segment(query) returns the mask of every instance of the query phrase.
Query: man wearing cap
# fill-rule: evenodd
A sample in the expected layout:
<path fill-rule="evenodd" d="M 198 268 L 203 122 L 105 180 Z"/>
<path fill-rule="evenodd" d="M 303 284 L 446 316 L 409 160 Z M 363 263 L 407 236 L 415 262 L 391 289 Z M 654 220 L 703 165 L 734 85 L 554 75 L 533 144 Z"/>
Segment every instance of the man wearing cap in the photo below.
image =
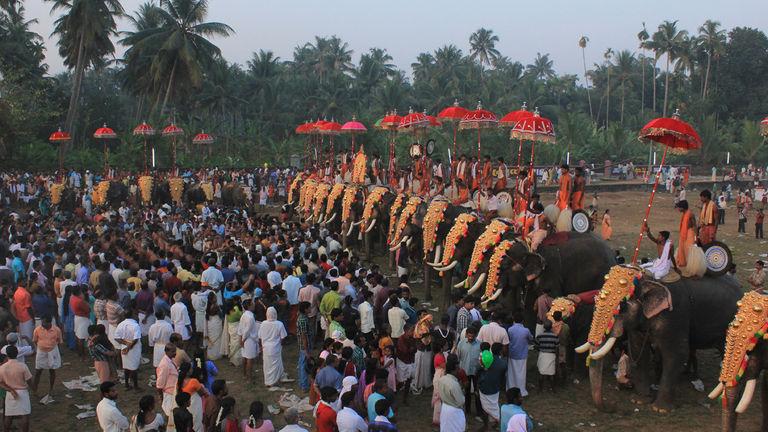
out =
<path fill-rule="evenodd" d="M 492 343 L 490 351 L 483 351 L 481 354 L 481 361 L 482 367 L 479 372 L 478 387 L 481 404 L 482 408 L 486 415 L 483 418 L 484 426 L 487 426 L 490 417 L 494 424 L 498 424 L 500 419 L 499 402 L 499 394 L 501 389 L 504 384 L 504 379 L 507 368 L 507 362 L 501 358 L 501 353 L 503 348 L 501 343 Z"/>
<path fill-rule="evenodd" d="M 31 373 L 25 364 L 17 360 L 18 351 L 15 346 L 9 346 L 4 349 L 4 354 L 9 358 L 6 362 L 0 366 L 0 387 L 6 390 L 4 409 L 4 431 L 10 431 L 14 419 L 18 418 L 21 432 L 29 432 L 29 416 L 31 412 L 31 404 L 28 389 L 28 381 L 33 378 Z"/>
<path fill-rule="evenodd" d="M 4 355 L 8 347 L 13 346 L 17 349 L 17 359 L 24 364 L 26 356 L 30 355 L 34 353 L 34 349 L 31 344 L 32 340 L 16 332 L 12 332 L 7 334 L 6 339 L 6 345 L 0 350 L 0 354 Z M 23 344 L 19 344 L 19 340 L 21 338 Z"/>

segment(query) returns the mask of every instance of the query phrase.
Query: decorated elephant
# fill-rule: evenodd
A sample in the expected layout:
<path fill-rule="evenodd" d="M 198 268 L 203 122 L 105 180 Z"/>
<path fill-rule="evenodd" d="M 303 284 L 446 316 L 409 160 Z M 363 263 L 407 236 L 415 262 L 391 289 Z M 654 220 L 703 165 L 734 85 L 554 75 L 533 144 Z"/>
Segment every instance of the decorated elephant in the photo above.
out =
<path fill-rule="evenodd" d="M 191 184 L 186 188 L 185 188 L 183 200 L 188 207 L 192 208 L 209 200 L 207 195 L 202 185 L 203 184 Z"/>
<path fill-rule="evenodd" d="M 379 186 L 375 186 L 370 192 L 366 198 L 362 216 L 359 222 L 351 228 L 349 234 L 353 232 L 355 226 L 358 228 L 358 240 L 364 240 L 364 255 L 366 259 L 371 259 L 371 250 L 377 239 L 382 242 L 386 242 L 390 219 L 389 220 L 390 212 L 397 196 L 387 188 Z"/>
<path fill-rule="evenodd" d="M 59 199 L 58 206 L 59 210 L 65 212 L 72 212 L 78 205 L 77 194 L 75 190 L 71 188 L 63 188 Z"/>
<path fill-rule="evenodd" d="M 353 230 L 362 223 L 362 218 L 365 202 L 364 188 L 352 185 L 347 185 L 341 198 L 341 208 L 339 216 L 330 215 L 331 222 L 336 218 L 340 219 L 340 228 L 343 248 L 345 248 L 356 239 L 352 235 Z M 333 228 L 332 224 L 329 229 Z"/>
<path fill-rule="evenodd" d="M 325 201 L 325 205 L 320 210 L 320 215 L 317 222 L 321 224 L 324 224 L 329 231 L 340 234 L 342 206 L 343 202 L 343 197 L 346 189 L 346 185 L 342 183 L 337 183 L 332 186 Z"/>
<path fill-rule="evenodd" d="M 240 185 L 236 183 L 229 183 L 222 186 L 221 191 L 221 201 L 224 206 L 231 207 L 242 207 L 248 205 L 246 193 Z"/>
<path fill-rule="evenodd" d="M 164 180 L 159 182 L 155 182 L 152 189 L 152 205 L 159 206 L 165 204 L 172 204 L 173 202 L 171 195 L 170 186 L 168 180 Z"/>
<path fill-rule="evenodd" d="M 604 285 L 595 300 L 595 309 L 588 339 L 576 352 L 590 352 L 590 378 L 593 401 L 598 408 L 603 409 L 602 388 L 602 359 L 611 351 L 617 339 L 627 336 L 632 359 L 638 366 L 634 369 L 633 378 L 636 391 L 645 396 L 650 395 L 651 349 L 655 352 L 661 367 L 661 375 L 658 392 L 653 403 L 654 410 L 665 412 L 671 409 L 674 401 L 675 386 L 682 373 L 691 353 L 698 349 L 719 348 L 723 346 L 728 325 L 737 310 L 737 303 L 742 296 L 741 288 L 737 280 L 729 275 L 713 278 L 681 279 L 676 282 L 662 283 L 643 275 L 638 268 L 629 266 L 614 266 L 606 276 Z"/>
<path fill-rule="evenodd" d="M 723 397 L 722 412 L 722 432 L 736 432 L 737 416 L 747 410 L 752 400 L 761 372 L 768 370 L 768 343 L 765 336 L 768 331 L 768 296 L 753 291 L 748 293 L 737 303 L 738 310 L 727 331 L 724 355 L 717 387 L 708 395 L 712 399 Z M 762 430 L 768 430 L 768 373 L 763 373 L 761 392 L 762 412 Z"/>
<path fill-rule="evenodd" d="M 92 195 L 93 199 L 93 204 L 96 206 L 110 206 L 117 209 L 123 202 L 127 202 L 129 195 L 129 190 L 126 185 L 119 181 L 104 180 L 99 182 L 94 186 Z"/>

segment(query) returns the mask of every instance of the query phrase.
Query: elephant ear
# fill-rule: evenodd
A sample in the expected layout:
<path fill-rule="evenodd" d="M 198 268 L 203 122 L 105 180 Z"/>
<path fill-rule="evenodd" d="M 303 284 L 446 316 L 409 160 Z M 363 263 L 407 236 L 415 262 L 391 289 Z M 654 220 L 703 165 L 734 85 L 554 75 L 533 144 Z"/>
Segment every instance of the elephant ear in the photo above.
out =
<path fill-rule="evenodd" d="M 544 259 L 541 255 L 534 253 L 528 253 L 525 258 L 523 266 L 523 270 L 525 274 L 527 280 L 530 281 L 539 278 L 544 270 L 546 264 Z"/>
<path fill-rule="evenodd" d="M 642 283 L 643 289 L 639 299 L 643 309 L 643 313 L 646 318 L 649 319 L 657 315 L 665 310 L 672 310 L 673 306 L 670 292 L 667 287 L 657 282 L 647 281 Z"/>

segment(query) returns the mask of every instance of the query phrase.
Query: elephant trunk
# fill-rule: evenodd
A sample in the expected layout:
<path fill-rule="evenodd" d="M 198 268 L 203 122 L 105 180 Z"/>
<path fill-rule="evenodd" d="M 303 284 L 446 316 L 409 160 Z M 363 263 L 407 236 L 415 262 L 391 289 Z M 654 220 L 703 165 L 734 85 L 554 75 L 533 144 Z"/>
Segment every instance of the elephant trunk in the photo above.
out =
<path fill-rule="evenodd" d="M 603 411 L 602 382 L 603 376 L 602 372 L 603 364 L 603 359 L 593 359 L 590 364 L 589 372 L 591 391 L 594 404 L 599 410 Z"/>
<path fill-rule="evenodd" d="M 725 387 L 723 397 L 726 401 L 723 405 L 722 417 L 722 431 L 727 432 L 736 432 L 737 414 L 734 409 L 736 402 L 736 398 L 738 394 L 738 386 Z"/>

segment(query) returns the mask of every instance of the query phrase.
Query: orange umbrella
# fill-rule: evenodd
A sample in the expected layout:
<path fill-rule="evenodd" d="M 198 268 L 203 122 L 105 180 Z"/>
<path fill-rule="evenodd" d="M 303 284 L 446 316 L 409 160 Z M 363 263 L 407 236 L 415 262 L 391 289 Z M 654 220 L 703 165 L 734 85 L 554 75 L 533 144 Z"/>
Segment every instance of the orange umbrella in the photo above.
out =
<path fill-rule="evenodd" d="M 133 133 L 134 136 L 143 136 L 144 149 L 143 153 L 144 159 L 144 171 L 146 175 L 148 173 L 147 156 L 147 137 L 155 134 L 156 132 L 154 128 L 145 122 L 143 122 L 134 128 Z"/>

